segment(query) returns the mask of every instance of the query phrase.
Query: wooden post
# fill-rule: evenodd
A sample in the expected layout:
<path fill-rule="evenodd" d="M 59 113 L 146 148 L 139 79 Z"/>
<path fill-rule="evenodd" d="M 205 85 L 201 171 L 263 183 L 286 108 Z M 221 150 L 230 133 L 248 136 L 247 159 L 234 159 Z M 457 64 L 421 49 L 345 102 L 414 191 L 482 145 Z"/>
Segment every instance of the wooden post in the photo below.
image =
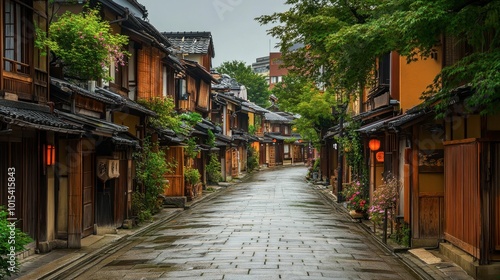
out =
<path fill-rule="evenodd" d="M 418 166 L 419 168 L 419 146 L 417 145 L 419 142 L 419 126 L 413 126 L 412 145 L 411 172 L 410 170 L 411 174 L 410 195 L 411 199 L 410 204 L 411 210 L 410 214 L 411 234 L 412 234 L 411 239 L 416 239 L 420 238 L 419 231 L 420 231 L 419 224 L 419 176 Z"/>
<path fill-rule="evenodd" d="M 67 150 L 69 157 L 69 175 L 68 198 L 68 248 L 81 248 L 82 228 L 82 165 L 83 161 L 82 152 L 82 143 L 81 139 L 70 141 Z"/>
<path fill-rule="evenodd" d="M 388 217 L 387 208 L 384 209 L 384 213 L 383 230 L 383 234 L 382 238 L 384 243 L 387 244 L 387 228 L 388 224 L 387 221 Z"/>
<path fill-rule="evenodd" d="M 491 233 L 490 224 L 491 220 L 490 213 L 490 208 L 491 186 L 490 188 L 491 181 L 486 171 L 490 169 L 490 147 L 492 144 L 488 142 L 483 142 L 478 144 L 479 164 L 479 169 L 478 171 L 480 175 L 479 181 L 480 187 L 479 185 L 480 215 L 481 219 L 480 223 L 481 227 L 479 237 L 479 265 L 485 265 L 489 264 L 490 254 L 490 247 Z"/>
<path fill-rule="evenodd" d="M 3 89 L 5 88 L 3 75 L 4 71 L 0 71 L 0 88 Z M 4 15 L 4 6 L 3 2 L 5 1 L 2 1 L 2 3 L 0 6 L 0 13 L 3 17 Z M 0 28 L 0 38 L 4 38 L 4 27 Z M 4 39 L 0 40 L 0 49 L 3 50 L 4 50 Z M 9 150 L 10 152 L 10 148 L 9 146 Z"/>

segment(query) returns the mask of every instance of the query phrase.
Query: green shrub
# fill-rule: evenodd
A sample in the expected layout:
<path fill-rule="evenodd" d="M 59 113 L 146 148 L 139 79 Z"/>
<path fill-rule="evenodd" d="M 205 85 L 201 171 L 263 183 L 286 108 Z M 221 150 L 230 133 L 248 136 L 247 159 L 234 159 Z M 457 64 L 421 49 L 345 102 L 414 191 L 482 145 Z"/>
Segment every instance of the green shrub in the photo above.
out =
<path fill-rule="evenodd" d="M 165 184 L 165 180 L 164 175 L 169 172 L 174 164 L 166 162 L 164 151 L 160 149 L 157 145 L 150 143 L 147 138 L 144 142 L 142 150 L 134 155 L 136 162 L 136 177 L 139 183 L 144 189 L 144 210 L 149 210 L 152 215 L 159 211 L 158 202 L 158 196 L 164 192 Z"/>
<path fill-rule="evenodd" d="M 253 171 L 259 167 L 259 156 L 257 153 L 256 149 L 251 146 L 248 146 L 247 151 L 247 164 L 248 172 L 249 172 Z"/>
<path fill-rule="evenodd" d="M 411 230 L 408 224 L 407 223 L 403 223 L 401 227 L 397 229 L 396 236 L 396 240 L 398 243 L 399 244 L 406 247 L 410 247 L 411 234 Z"/>
<path fill-rule="evenodd" d="M 222 179 L 221 168 L 221 164 L 216 154 L 215 153 L 211 153 L 209 162 L 206 167 L 207 177 L 208 181 L 212 183 L 217 183 L 221 181 Z"/>
<path fill-rule="evenodd" d="M 14 224 L 10 221 L 7 220 L 8 214 L 3 207 L 0 207 L 0 279 L 10 276 L 14 274 L 19 271 L 19 263 L 15 254 L 21 252 L 25 250 L 25 245 L 33 241 L 30 237 L 19 229 L 17 228 L 13 228 Z"/>
<path fill-rule="evenodd" d="M 129 40 L 127 36 L 115 33 L 111 27 L 108 21 L 102 19 L 99 10 L 95 9 L 87 9 L 84 12 L 77 14 L 72 13 L 68 11 L 58 17 L 56 21 L 51 23 L 48 34 L 37 28 L 36 46 L 43 50 L 48 46 L 57 58 L 61 59 L 68 75 L 73 77 L 77 77 L 84 80 L 96 80 L 103 79 L 108 81 L 112 80 L 108 70 L 113 62 L 117 67 L 126 65 L 126 58 L 131 55 L 122 49 L 127 46 Z"/>
<path fill-rule="evenodd" d="M 196 158 L 199 152 L 199 151 L 197 148 L 197 137 L 192 137 L 188 139 L 186 148 L 185 149 L 185 155 L 189 158 L 193 159 Z"/>
<path fill-rule="evenodd" d="M 318 159 L 315 159 L 312 170 L 312 172 L 319 172 L 320 170 L 320 162 L 321 162 L 320 158 L 316 158 Z"/>
<path fill-rule="evenodd" d="M 140 212 L 139 212 L 138 216 L 137 216 L 140 223 L 147 221 L 151 221 L 152 219 L 152 215 L 150 211 L 151 210 L 144 210 Z"/>
<path fill-rule="evenodd" d="M 189 167 L 186 167 L 184 173 L 185 178 L 188 183 L 192 185 L 194 185 L 200 182 L 201 175 L 197 169 Z"/>
<path fill-rule="evenodd" d="M 132 215 L 136 217 L 137 217 L 138 222 L 141 223 L 145 221 L 150 221 L 152 217 L 151 211 L 146 207 L 145 202 L 145 195 L 146 194 L 136 191 L 132 193 Z"/>

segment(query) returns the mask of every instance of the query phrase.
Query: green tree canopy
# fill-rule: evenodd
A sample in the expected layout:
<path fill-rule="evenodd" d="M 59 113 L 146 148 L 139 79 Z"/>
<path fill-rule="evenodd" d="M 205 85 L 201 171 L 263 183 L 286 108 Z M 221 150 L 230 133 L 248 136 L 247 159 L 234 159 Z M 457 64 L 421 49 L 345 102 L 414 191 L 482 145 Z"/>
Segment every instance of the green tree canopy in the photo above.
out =
<path fill-rule="evenodd" d="M 295 120 L 295 126 L 304 139 L 309 140 L 316 144 L 320 142 L 321 137 L 333 123 L 334 117 L 331 110 L 333 101 L 331 100 L 334 98 L 330 92 L 323 92 L 318 89 L 314 82 L 309 81 L 304 77 L 292 74 L 284 77 L 283 82 L 279 83 L 273 88 L 272 93 L 277 97 L 280 110 L 282 110 L 300 115 L 301 117 Z"/>
<path fill-rule="evenodd" d="M 219 73 L 228 75 L 235 79 L 239 83 L 245 86 L 247 90 L 248 99 L 258 105 L 266 107 L 269 101 L 268 101 L 270 93 L 268 89 L 268 85 L 264 77 L 252 71 L 251 66 L 246 65 L 244 62 L 234 60 L 232 61 L 223 62 L 219 67 L 215 68 Z"/>
<path fill-rule="evenodd" d="M 500 12 L 500 1 L 488 0 L 351 0 L 347 1 L 325 0 L 288 0 L 289 11 L 262 16 L 256 19 L 262 24 L 275 24 L 268 32 L 279 40 L 284 64 L 300 75 L 319 80 L 329 86 L 333 86 L 342 93 L 352 94 L 371 82 L 376 58 L 390 51 L 396 51 L 407 57 L 410 62 L 420 57 L 427 58 L 444 35 L 452 37 L 467 44 L 471 52 L 457 63 L 446 67 L 438 76 L 429 94 L 446 99 L 449 92 L 460 85 L 469 84 L 473 91 L 473 96 L 467 100 L 470 105 L 484 113 L 492 112 L 499 102 L 500 80 L 500 57 L 498 24 Z"/>
<path fill-rule="evenodd" d="M 51 23 L 49 29 L 49 33 L 45 34 L 42 30 L 37 29 L 37 37 L 36 46 L 44 50 L 47 46 L 62 62 L 67 75 L 71 77 L 87 80 L 96 80 L 100 79 L 111 80 L 108 70 L 113 62 L 117 66 L 124 66 L 129 53 L 122 49 L 128 44 L 128 38 L 127 36 L 114 33 L 108 21 L 101 19 L 99 10 L 86 7 L 86 9 L 83 13 L 75 14 L 68 11 L 57 17 L 56 21 Z"/>

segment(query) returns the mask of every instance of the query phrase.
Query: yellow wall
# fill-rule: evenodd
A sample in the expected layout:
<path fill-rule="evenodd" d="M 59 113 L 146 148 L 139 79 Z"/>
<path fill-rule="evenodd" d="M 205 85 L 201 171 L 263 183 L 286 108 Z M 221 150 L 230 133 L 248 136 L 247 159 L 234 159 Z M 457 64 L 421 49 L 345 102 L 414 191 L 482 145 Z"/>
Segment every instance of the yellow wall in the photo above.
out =
<path fill-rule="evenodd" d="M 135 136 L 137 135 L 137 131 L 136 127 L 140 124 L 140 118 L 137 116 L 127 114 L 120 112 L 114 112 L 113 120 L 115 124 L 123 125 L 128 127 L 129 129 L 128 130 L 131 134 Z"/>
<path fill-rule="evenodd" d="M 481 138 L 481 116 L 479 115 L 469 115 L 467 118 L 467 133 L 466 137 L 469 138 Z"/>
<path fill-rule="evenodd" d="M 444 131 L 442 134 L 428 130 L 434 125 L 440 125 L 441 122 L 436 120 L 432 120 L 420 126 L 419 139 L 419 149 L 424 150 L 429 150 L 444 149 L 443 142 L 441 141 L 445 138 Z"/>
<path fill-rule="evenodd" d="M 250 113 L 249 111 L 248 115 L 248 119 L 249 125 L 251 125 L 255 127 L 256 129 L 258 128 L 256 124 L 254 123 L 255 121 L 255 117 L 254 113 Z"/>
<path fill-rule="evenodd" d="M 496 115 L 491 115 L 487 116 L 487 130 L 493 131 L 497 131 L 500 130 L 500 114 L 494 114 Z"/>
<path fill-rule="evenodd" d="M 452 124 L 453 134 L 453 140 L 458 140 L 463 139 L 465 138 L 464 131 L 464 118 L 459 116 L 453 116 Z"/>
<path fill-rule="evenodd" d="M 419 60 L 408 64 L 405 57 L 400 56 L 400 102 L 403 112 L 421 103 L 420 97 L 426 89 L 428 85 L 430 85 L 437 74 L 441 71 L 442 59 L 443 55 L 440 47 L 437 47 L 437 59 L 429 58 L 425 60 Z"/>
<path fill-rule="evenodd" d="M 419 173 L 419 192 L 422 193 L 439 193 L 444 192 L 444 175 L 441 171 L 441 173 Z"/>

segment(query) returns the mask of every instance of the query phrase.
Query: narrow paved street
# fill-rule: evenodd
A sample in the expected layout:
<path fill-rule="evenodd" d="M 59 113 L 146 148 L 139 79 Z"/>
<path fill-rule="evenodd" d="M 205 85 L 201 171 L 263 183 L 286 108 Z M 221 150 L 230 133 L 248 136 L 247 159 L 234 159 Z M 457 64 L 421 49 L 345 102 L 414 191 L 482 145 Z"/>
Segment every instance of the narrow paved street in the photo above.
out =
<path fill-rule="evenodd" d="M 394 256 L 381 250 L 358 225 L 328 205 L 314 189 L 303 180 L 307 169 L 303 166 L 276 169 L 257 173 L 243 183 L 231 187 L 213 199 L 201 203 L 172 220 L 95 262 L 77 279 L 179 279 L 184 277 L 194 279 L 316 279 L 415 279 L 397 260 Z"/>

